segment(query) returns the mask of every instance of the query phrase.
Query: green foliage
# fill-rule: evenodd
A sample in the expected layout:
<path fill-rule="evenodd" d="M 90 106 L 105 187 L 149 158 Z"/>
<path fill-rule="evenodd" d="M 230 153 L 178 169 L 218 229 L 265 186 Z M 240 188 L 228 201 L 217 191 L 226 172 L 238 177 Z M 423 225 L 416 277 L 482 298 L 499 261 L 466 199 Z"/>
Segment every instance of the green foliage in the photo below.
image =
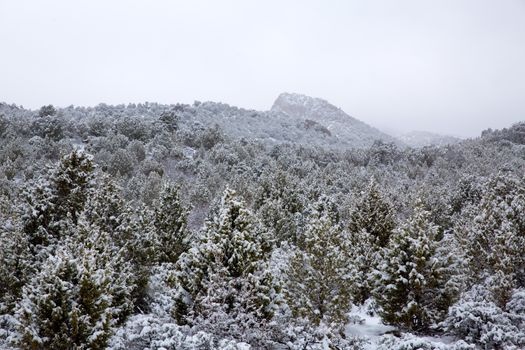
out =
<path fill-rule="evenodd" d="M 180 121 L 180 117 L 178 113 L 179 113 L 185 108 L 181 105 L 176 105 L 174 109 L 167 111 L 165 111 L 160 114 L 159 121 L 160 121 L 165 125 L 167 129 L 170 133 L 173 132 L 177 131 Z"/>
<path fill-rule="evenodd" d="M 119 314 L 126 305 L 118 295 L 127 288 L 125 278 L 130 275 L 130 270 L 114 269 L 119 256 L 104 256 L 104 252 L 76 244 L 60 248 L 44 262 L 42 268 L 23 289 L 22 297 L 16 312 L 20 330 L 19 346 L 24 349 L 67 349 L 76 348 L 105 349 L 113 327 L 118 320 Z"/>
<path fill-rule="evenodd" d="M 348 239 L 351 253 L 350 261 L 354 268 L 355 272 L 352 285 L 350 289 L 354 304 L 362 304 L 371 297 L 375 282 L 373 274 L 374 270 L 378 268 L 382 258 L 383 250 L 376 246 L 374 237 L 364 230 L 359 232 L 350 232 L 348 235 Z"/>
<path fill-rule="evenodd" d="M 525 244 L 525 218 L 523 214 L 523 208 L 525 208 L 525 187 L 523 181 L 511 176 L 498 175 L 493 177 L 485 184 L 482 198 L 478 204 L 466 208 L 463 213 L 463 220 L 459 221 L 456 230 L 463 252 L 467 259 L 471 278 L 475 281 L 479 282 L 491 277 L 490 283 L 493 287 L 493 296 L 501 308 L 508 302 L 513 288 L 525 287 L 525 255 L 523 251 Z"/>
<path fill-rule="evenodd" d="M 271 229 L 278 243 L 285 241 L 295 244 L 298 238 L 298 233 L 303 224 L 303 215 L 304 205 L 301 196 L 302 192 L 298 185 L 294 183 L 293 178 L 281 170 L 276 174 L 265 174 L 262 179 L 256 194 L 254 206 L 263 224 L 270 229 Z"/>
<path fill-rule="evenodd" d="M 130 281 L 130 287 L 132 288 L 131 297 L 133 301 L 133 305 L 136 312 L 145 312 L 149 310 L 148 284 L 152 267 L 157 262 L 155 254 L 156 240 L 152 233 L 151 213 L 145 206 L 141 205 L 136 207 L 126 206 L 120 220 L 122 221 L 112 235 L 113 239 L 121 250 L 125 258 L 133 267 L 134 272 L 133 277 Z"/>
<path fill-rule="evenodd" d="M 96 189 L 90 196 L 86 204 L 85 212 L 86 218 L 89 222 L 95 225 L 105 232 L 117 232 L 120 228 L 124 221 L 124 216 L 126 212 L 126 204 L 121 194 L 121 188 L 116 184 L 114 180 L 107 175 L 102 175 L 96 179 Z"/>
<path fill-rule="evenodd" d="M 224 136 L 222 131 L 218 125 L 214 125 L 213 127 L 207 129 L 202 133 L 201 138 L 201 142 L 202 148 L 203 146 L 205 150 L 209 150 L 211 149 L 216 145 L 224 141 Z"/>
<path fill-rule="evenodd" d="M 393 233 L 390 243 L 385 249 L 384 258 L 377 274 L 378 282 L 374 293 L 375 299 L 380 308 L 380 315 L 386 323 L 400 326 L 415 331 L 424 331 L 443 318 L 448 307 L 448 292 L 443 290 L 446 286 L 448 274 L 446 274 L 448 261 L 438 257 L 436 252 L 438 243 L 436 239 L 438 228 L 429 221 L 430 213 L 423 209 L 422 203 L 418 202 L 411 218 Z M 444 297 L 445 301 L 439 300 Z"/>
<path fill-rule="evenodd" d="M 31 130 L 34 135 L 47 139 L 55 141 L 61 140 L 65 136 L 65 132 L 66 126 L 63 118 L 52 115 L 46 116 L 41 117 L 33 122 L 31 126 Z"/>
<path fill-rule="evenodd" d="M 346 315 L 349 311 L 351 306 L 350 290 L 354 273 L 350 263 L 348 241 L 345 233 L 338 221 L 338 215 L 333 209 L 333 204 L 326 198 L 322 198 L 312 205 L 305 230 L 301 235 L 298 251 L 292 256 L 287 277 L 288 281 L 285 292 L 289 304 L 295 317 L 305 318 L 315 325 L 319 325 L 321 322 L 341 330 L 348 320 Z"/>
<path fill-rule="evenodd" d="M 271 274 L 266 270 L 270 244 L 266 235 L 261 229 L 252 213 L 245 208 L 245 204 L 239 199 L 234 191 L 227 189 L 222 197 L 218 213 L 214 218 L 206 223 L 200 238 L 194 247 L 180 256 L 174 275 L 174 282 L 178 292 L 175 297 L 173 314 L 179 323 L 184 324 L 188 323 L 197 326 L 206 324 L 217 333 L 227 333 L 231 331 L 241 337 L 244 331 L 235 331 L 235 329 L 245 329 L 246 336 L 250 327 L 272 318 L 276 299 L 276 291 Z M 220 316 L 229 321 L 214 326 L 212 321 Z"/>
<path fill-rule="evenodd" d="M 357 201 L 356 205 L 349 218 L 349 238 L 352 249 L 352 261 L 356 269 L 356 274 L 352 292 L 355 303 L 362 304 L 370 297 L 374 284 L 372 273 L 377 267 L 382 258 L 382 251 L 388 244 L 393 231 L 396 226 L 393 207 L 384 197 L 381 193 L 375 180 L 372 179 Z"/>
<path fill-rule="evenodd" d="M 396 226 L 393 207 L 384 197 L 381 193 L 376 182 L 372 179 L 364 192 L 358 200 L 355 208 L 351 214 L 349 222 L 349 228 L 350 232 L 357 233 L 364 231 L 371 235 L 372 243 L 378 247 L 385 247 L 388 243 L 393 230 Z"/>
<path fill-rule="evenodd" d="M 41 117 L 51 116 L 56 114 L 57 112 L 54 106 L 50 104 L 51 105 L 46 105 L 41 107 L 38 113 L 38 116 Z"/>
<path fill-rule="evenodd" d="M 108 171 L 113 175 L 127 176 L 131 176 L 134 168 L 135 163 L 135 159 L 129 151 L 125 149 L 119 149 L 112 156 L 109 164 Z"/>
<path fill-rule="evenodd" d="M 34 187 L 29 189 L 25 194 L 23 225 L 24 232 L 28 235 L 30 243 L 35 251 L 41 246 L 48 246 L 53 244 L 61 238 L 61 233 L 68 225 L 77 223 L 78 217 L 83 210 L 86 202 L 93 188 L 94 165 L 91 156 L 79 150 L 75 150 L 63 157 L 56 167 L 43 177 L 39 181 Z"/>
<path fill-rule="evenodd" d="M 187 228 L 187 218 L 190 211 L 181 203 L 180 192 L 180 188 L 168 183 L 164 187 L 158 200 L 154 204 L 152 224 L 153 230 L 153 235 L 155 247 L 154 260 L 160 263 L 176 263 L 180 255 L 189 249 L 189 232 Z"/>
<path fill-rule="evenodd" d="M 31 265 L 31 255 L 27 238 L 21 229 L 19 221 L 14 216 L 8 221 L 4 221 L 5 225 L 0 227 L 0 314 L 7 312 L 11 312 L 22 291 L 22 287 L 27 283 L 35 267 Z"/>
<path fill-rule="evenodd" d="M 61 158 L 57 168 L 53 173 L 51 181 L 51 185 L 56 197 L 56 205 L 59 211 L 56 215 L 61 218 L 70 214 L 74 223 L 76 223 L 78 214 L 81 212 L 87 199 L 90 194 L 89 190 L 94 186 L 92 185 L 94 166 L 92 157 L 82 151 L 75 150 Z"/>
<path fill-rule="evenodd" d="M 121 228 L 122 222 L 123 203 L 117 192 L 114 184 L 105 177 L 97 184 L 94 177 L 91 157 L 78 150 L 64 156 L 58 165 L 27 195 L 26 210 L 33 209 L 31 213 L 23 217 L 22 226 L 31 253 L 39 258 L 31 257 L 26 261 L 36 263 L 26 279 L 16 311 L 16 316 L 20 324 L 20 334 L 19 345 L 23 348 L 45 348 L 68 349 L 72 347 L 102 349 L 106 347 L 113 326 L 124 321 L 134 307 L 132 298 L 135 276 L 131 274 L 131 264 L 125 260 L 124 250 L 116 244 L 113 234 Z"/>

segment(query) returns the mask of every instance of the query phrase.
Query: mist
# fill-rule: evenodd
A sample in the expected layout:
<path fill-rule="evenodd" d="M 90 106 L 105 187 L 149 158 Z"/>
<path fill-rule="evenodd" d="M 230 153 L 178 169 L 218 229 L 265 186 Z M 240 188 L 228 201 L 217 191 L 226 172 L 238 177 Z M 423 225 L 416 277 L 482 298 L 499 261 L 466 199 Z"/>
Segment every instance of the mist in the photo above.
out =
<path fill-rule="evenodd" d="M 5 1 L 0 3 L 0 40 L 2 47 L 0 58 L 0 100 L 34 109 L 46 104 L 60 106 L 77 105 L 116 104 L 132 102 L 191 103 L 195 100 L 218 101 L 250 109 L 268 110 L 280 92 L 296 92 L 325 99 L 362 121 L 391 133 L 422 130 L 466 137 L 476 136 L 486 128 L 503 128 L 525 118 L 525 2 L 518 0 L 494 1 L 267 1 L 263 2 L 249 1 L 101 1 L 77 2 L 56 0 L 52 1 Z"/>

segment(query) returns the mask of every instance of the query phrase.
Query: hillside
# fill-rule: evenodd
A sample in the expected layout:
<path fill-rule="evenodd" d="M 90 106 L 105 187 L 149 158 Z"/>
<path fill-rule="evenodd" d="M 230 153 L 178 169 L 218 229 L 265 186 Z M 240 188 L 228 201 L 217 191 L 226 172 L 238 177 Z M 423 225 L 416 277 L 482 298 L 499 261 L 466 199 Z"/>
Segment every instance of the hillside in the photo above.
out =
<path fill-rule="evenodd" d="M 348 115 L 340 109 L 321 99 L 295 94 L 283 93 L 277 98 L 270 111 L 263 111 L 249 110 L 222 103 L 211 102 L 195 103 L 191 106 L 185 105 L 180 108 L 183 122 L 206 127 L 215 125 L 219 126 L 226 136 L 236 139 L 245 139 L 258 140 L 271 145 L 275 144 L 290 143 L 305 145 L 316 145 L 333 149 L 365 148 L 370 146 L 376 141 L 391 142 L 402 146 L 402 142 Z"/>
<path fill-rule="evenodd" d="M 331 136 L 337 139 L 344 145 L 348 147 L 355 147 L 360 148 L 370 146 L 376 141 L 391 142 L 401 144 L 401 142 L 393 137 L 384 133 L 349 115 L 339 108 L 320 98 L 316 98 L 294 93 L 281 93 L 272 106 L 271 111 L 284 114 L 288 116 L 298 118 L 302 120 L 306 123 L 316 124 L 326 128 Z"/>

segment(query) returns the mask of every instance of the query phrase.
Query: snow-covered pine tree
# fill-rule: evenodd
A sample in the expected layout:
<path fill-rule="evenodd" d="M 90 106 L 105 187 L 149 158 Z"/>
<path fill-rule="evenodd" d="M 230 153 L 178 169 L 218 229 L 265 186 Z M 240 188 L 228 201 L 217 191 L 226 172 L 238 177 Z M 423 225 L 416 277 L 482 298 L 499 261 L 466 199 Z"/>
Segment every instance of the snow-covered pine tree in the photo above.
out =
<path fill-rule="evenodd" d="M 304 232 L 300 235 L 301 239 L 298 243 L 298 251 L 290 258 L 289 269 L 287 274 L 288 282 L 285 289 L 286 298 L 294 316 L 306 319 L 317 327 L 322 323 L 338 331 L 342 331 L 343 326 L 347 323 L 347 315 L 351 306 L 351 297 L 350 293 L 353 281 L 354 273 L 349 257 L 348 239 L 345 232 L 342 228 L 334 204 L 326 197 L 322 196 L 319 200 L 312 204 L 309 209 L 309 215 Z"/>
<path fill-rule="evenodd" d="M 120 188 L 107 174 L 100 174 L 96 179 L 96 188 L 91 194 L 86 204 L 86 207 L 84 211 L 87 221 L 101 229 L 103 231 L 110 233 L 116 233 L 123 222 L 126 209 L 125 203 L 122 197 Z"/>
<path fill-rule="evenodd" d="M 81 150 L 75 150 L 63 156 L 57 167 L 50 177 L 50 181 L 54 192 L 55 206 L 57 211 L 55 215 L 60 218 L 71 215 L 72 221 L 76 224 L 79 213 L 81 213 L 93 187 L 94 169 L 93 157 Z"/>
<path fill-rule="evenodd" d="M 303 224 L 303 218 L 302 213 L 304 209 L 300 186 L 298 186 L 297 181 L 293 176 L 282 171 L 280 171 L 275 174 L 264 174 L 255 195 L 254 207 L 264 226 L 269 228 L 273 233 L 278 244 L 284 241 L 294 244 L 297 242 L 297 236 Z"/>
<path fill-rule="evenodd" d="M 478 205 L 468 207 L 463 211 L 462 219 L 456 227 L 457 236 L 469 264 L 470 276 L 474 283 L 487 283 L 492 286 L 493 298 L 497 305 L 503 308 L 510 298 L 514 288 L 525 287 L 525 256 L 524 252 L 525 242 L 525 188 L 524 181 L 507 174 L 494 176 L 485 184 L 482 198 Z"/>
<path fill-rule="evenodd" d="M 38 181 L 36 185 L 26 191 L 23 207 L 24 214 L 23 219 L 23 230 L 28 236 L 30 244 L 35 255 L 39 254 L 43 248 L 54 245 L 61 237 L 60 231 L 71 224 L 76 224 L 78 217 L 83 210 L 86 202 L 91 193 L 93 186 L 93 175 L 94 167 L 92 156 L 80 150 L 75 150 L 62 157 L 61 161 Z"/>
<path fill-rule="evenodd" d="M 267 267 L 270 243 L 267 236 L 251 213 L 233 190 L 227 188 L 222 197 L 218 214 L 206 223 L 199 241 L 188 251 L 181 255 L 174 271 L 174 283 L 177 290 L 173 315 L 180 324 L 189 324 L 200 329 L 212 332 L 220 336 L 233 337 L 242 341 L 255 341 L 265 333 L 253 333 L 272 318 L 278 297 L 278 289 L 274 284 Z"/>
<path fill-rule="evenodd" d="M 132 295 L 133 303 L 136 311 L 145 312 L 149 309 L 149 303 L 147 291 L 148 284 L 152 269 L 156 263 L 155 254 L 156 239 L 153 233 L 154 231 L 151 219 L 153 215 L 149 209 L 143 205 L 127 205 L 124 209 L 124 211 L 120 218 L 120 224 L 112 234 L 112 239 L 117 246 L 121 248 L 126 260 L 132 264 L 134 271 L 132 285 L 133 286 Z"/>
<path fill-rule="evenodd" d="M 382 259 L 383 249 L 378 247 L 374 244 L 374 237 L 364 230 L 357 232 L 349 232 L 348 236 L 350 255 L 350 262 L 354 268 L 353 282 L 351 288 L 352 299 L 355 304 L 360 305 L 372 296 L 372 291 L 375 285 L 375 281 L 373 272 L 378 266 Z"/>
<path fill-rule="evenodd" d="M 83 244 L 95 247 L 100 251 L 105 251 L 116 256 L 126 262 L 121 267 L 133 266 L 134 274 L 125 282 L 131 291 L 131 300 L 128 307 L 118 316 L 123 319 L 131 312 L 133 307 L 142 311 L 147 310 L 147 286 L 151 268 L 154 263 L 153 255 L 154 238 L 151 233 L 150 212 L 146 207 L 139 205 L 134 206 L 126 204 L 122 197 L 120 188 L 110 177 L 104 174 L 99 174 L 94 180 L 94 187 L 77 222 L 71 230 L 63 230 L 65 240 L 70 239 L 81 240 Z"/>
<path fill-rule="evenodd" d="M 21 294 L 22 288 L 32 273 L 35 267 L 31 263 L 31 254 L 28 243 L 27 236 L 22 232 L 21 223 L 18 217 L 11 213 L 12 217 L 4 221 L 0 227 L 0 315 L 6 313 L 10 313 Z"/>
<path fill-rule="evenodd" d="M 176 263 L 180 255 L 189 249 L 189 231 L 187 227 L 187 219 L 189 211 L 182 202 L 180 196 L 180 188 L 172 184 L 165 184 L 158 200 L 154 203 L 152 223 L 154 241 L 154 257 L 157 262 L 162 263 Z"/>
<path fill-rule="evenodd" d="M 452 212 L 455 213 L 460 213 L 463 209 L 469 205 L 476 204 L 481 200 L 483 190 L 482 187 L 483 182 L 476 176 L 469 174 L 464 174 L 459 180 L 456 185 L 456 188 L 451 197 L 450 203 Z"/>
<path fill-rule="evenodd" d="M 372 290 L 374 286 L 374 280 L 372 273 L 377 267 L 382 258 L 383 249 L 387 246 L 392 232 L 396 226 L 393 207 L 381 193 L 375 180 L 371 179 L 367 187 L 358 200 L 355 208 L 350 215 L 349 226 L 349 238 L 352 251 L 352 260 L 356 270 L 355 280 L 353 287 L 353 298 L 355 303 L 360 304 L 364 303 L 371 295 Z"/>
<path fill-rule="evenodd" d="M 271 229 L 276 239 L 276 243 L 280 245 L 282 242 L 287 241 L 293 244 L 297 241 L 297 236 L 301 226 L 303 218 L 301 212 L 291 212 L 286 208 L 286 204 L 282 198 L 275 198 L 273 199 L 266 199 L 263 205 L 259 208 L 257 213 L 260 218 L 264 226 Z"/>
<path fill-rule="evenodd" d="M 442 291 L 447 282 L 447 260 L 441 261 L 436 254 L 438 228 L 430 220 L 430 213 L 423 208 L 422 202 L 418 201 L 413 214 L 402 226 L 394 231 L 389 244 L 385 249 L 384 259 L 379 266 L 376 275 L 378 279 L 374 294 L 375 299 L 380 309 L 380 315 L 386 323 L 403 327 L 415 331 L 423 331 L 443 318 L 449 305 L 445 300 L 441 301 L 440 298 L 446 298 L 447 294 Z"/>
<path fill-rule="evenodd" d="M 131 305 L 129 281 L 132 275 L 131 265 L 125 262 L 121 255 L 108 248 L 110 244 L 107 234 L 91 230 L 88 232 L 79 232 L 77 236 L 71 232 L 73 239 L 57 248 L 53 255 L 49 256 L 38 272 L 23 289 L 22 298 L 16 309 L 15 315 L 19 323 L 19 334 L 18 345 L 23 349 L 66 349 L 77 348 L 104 349 L 112 332 L 112 327 L 123 320 Z M 79 230 L 86 230 L 85 226 Z M 73 231 L 78 228 L 69 228 Z"/>
<path fill-rule="evenodd" d="M 54 214 L 55 208 L 53 201 L 53 193 L 48 180 L 45 178 L 40 178 L 37 183 L 32 186 L 25 187 L 23 195 L 24 199 L 20 209 L 24 214 L 22 218 L 23 230 L 27 236 L 33 255 L 41 254 L 45 247 L 56 244 L 58 240 L 58 230 L 53 227 L 55 216 Z"/>
<path fill-rule="evenodd" d="M 105 270 L 111 283 L 112 296 L 113 320 L 118 324 L 122 323 L 133 310 L 136 300 L 134 294 L 138 293 L 140 277 L 140 272 L 133 260 L 129 259 L 127 247 L 127 242 L 122 247 L 122 242 L 115 241 L 115 234 L 102 229 L 95 224 L 90 222 L 87 215 L 84 213 L 79 217 L 79 221 L 76 226 L 71 228 L 70 238 L 64 242 L 65 247 L 68 248 L 95 254 L 93 258 L 97 268 Z"/>
<path fill-rule="evenodd" d="M 393 207 L 379 190 L 377 182 L 373 179 L 371 179 L 366 189 L 358 200 L 355 208 L 350 215 L 349 226 L 350 232 L 357 233 L 364 231 L 371 235 L 372 243 L 379 247 L 385 247 L 388 243 L 393 230 L 396 226 Z"/>
<path fill-rule="evenodd" d="M 17 318 L 20 324 L 19 332 L 21 337 L 18 345 L 24 349 L 35 349 L 50 348 L 65 349 L 70 342 L 70 315 L 73 299 L 71 295 L 73 283 L 78 283 L 77 266 L 71 257 L 62 257 L 62 253 L 57 251 L 55 256 L 49 256 L 38 275 L 34 276 L 32 280 L 23 290 L 23 297 L 17 309 Z"/>

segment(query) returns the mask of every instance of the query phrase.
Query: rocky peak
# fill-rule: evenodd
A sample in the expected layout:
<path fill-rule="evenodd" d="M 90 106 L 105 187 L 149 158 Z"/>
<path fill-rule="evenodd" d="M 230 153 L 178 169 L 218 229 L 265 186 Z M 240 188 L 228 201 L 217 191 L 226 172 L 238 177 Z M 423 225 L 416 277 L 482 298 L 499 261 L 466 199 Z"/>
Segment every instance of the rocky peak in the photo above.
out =
<path fill-rule="evenodd" d="M 326 100 L 295 93 L 281 93 L 272 106 L 272 112 L 283 113 L 289 116 L 306 120 L 311 120 L 325 127 L 335 136 L 343 142 L 355 146 L 368 146 L 377 140 L 388 142 L 400 143 L 398 140 L 386 134 L 347 114 L 341 109 L 331 104 Z"/>

